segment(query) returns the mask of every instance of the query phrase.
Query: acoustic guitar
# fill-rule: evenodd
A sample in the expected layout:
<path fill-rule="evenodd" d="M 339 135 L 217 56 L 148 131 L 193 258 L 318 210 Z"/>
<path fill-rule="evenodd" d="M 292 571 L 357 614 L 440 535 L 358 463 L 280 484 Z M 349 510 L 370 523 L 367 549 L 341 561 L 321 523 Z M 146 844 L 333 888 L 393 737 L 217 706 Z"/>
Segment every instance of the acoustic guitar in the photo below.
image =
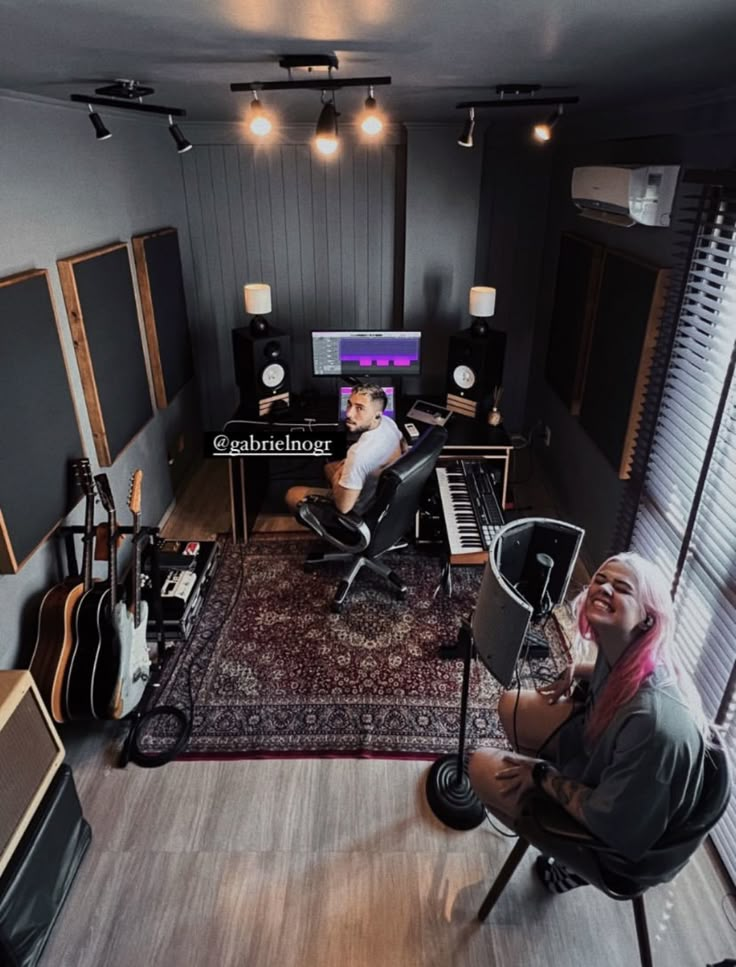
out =
<path fill-rule="evenodd" d="M 59 723 L 65 721 L 63 706 L 64 682 L 73 647 L 76 609 L 84 593 L 92 584 L 92 545 L 94 530 L 94 511 L 95 491 L 88 459 L 84 458 L 73 462 L 74 475 L 85 496 L 85 514 L 82 576 L 71 576 L 50 589 L 43 598 L 39 613 L 37 637 L 30 665 L 30 671 L 54 720 Z"/>
<path fill-rule="evenodd" d="M 108 580 L 94 583 L 83 595 L 76 609 L 74 645 L 66 676 L 64 712 L 68 720 L 81 720 L 107 717 L 117 679 L 119 652 L 111 618 L 117 602 L 117 527 L 114 503 L 106 473 L 94 477 L 100 499 L 108 515 Z"/>
<path fill-rule="evenodd" d="M 148 603 L 141 601 L 140 560 L 140 524 L 141 492 L 143 472 L 138 468 L 132 475 L 128 498 L 128 506 L 133 518 L 133 562 L 131 574 L 131 591 L 127 608 L 121 601 L 116 606 L 113 613 L 113 627 L 118 640 L 120 663 L 117 682 L 110 712 L 114 719 L 123 718 L 137 707 L 142 698 L 150 676 L 150 659 L 146 637 L 148 618 Z"/>

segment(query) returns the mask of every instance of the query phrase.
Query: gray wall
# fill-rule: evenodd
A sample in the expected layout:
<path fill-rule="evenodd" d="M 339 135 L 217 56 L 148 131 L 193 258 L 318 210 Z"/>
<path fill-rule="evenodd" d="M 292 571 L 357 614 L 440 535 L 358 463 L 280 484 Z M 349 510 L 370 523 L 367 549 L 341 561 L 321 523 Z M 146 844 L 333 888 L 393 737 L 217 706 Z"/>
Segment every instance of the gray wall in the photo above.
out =
<path fill-rule="evenodd" d="M 291 333 L 292 352 L 292 389 L 298 392 L 310 385 L 325 390 L 324 381 L 312 380 L 310 330 L 324 328 L 391 329 L 394 319 L 394 226 L 397 147 L 390 137 L 382 144 L 368 146 L 352 141 L 349 131 L 343 133 L 338 157 L 324 160 L 311 148 L 312 127 L 294 125 L 285 130 L 277 144 L 252 144 L 236 125 L 189 125 L 186 132 L 198 144 L 184 179 L 195 269 L 198 333 L 201 348 L 198 365 L 205 424 L 214 427 L 232 416 L 239 399 L 233 367 L 231 329 L 248 323 L 243 300 L 243 284 L 262 281 L 271 285 L 273 310 L 268 322 Z"/>
<path fill-rule="evenodd" d="M 550 184 L 550 174 L 544 155 L 529 149 L 527 131 L 505 133 L 503 128 L 489 128 L 483 147 L 483 175 L 478 221 L 477 277 L 486 279 L 497 288 L 496 312 L 491 325 L 505 332 L 507 337 L 503 381 L 504 391 L 501 408 L 506 429 L 511 433 L 522 433 L 526 430 L 525 415 L 540 282 L 543 266 L 543 240 L 547 219 Z"/>
<path fill-rule="evenodd" d="M 0 277 L 34 268 L 48 269 L 86 455 L 96 473 L 98 469 L 56 266 L 56 259 L 120 240 L 126 241 L 134 234 L 169 225 L 179 228 L 185 279 L 191 279 L 191 261 L 180 168 L 191 159 L 192 152 L 179 159 L 163 122 L 110 114 L 105 119 L 114 136 L 109 141 L 97 142 L 84 108 L 3 94 L 0 99 L 4 143 L 0 156 Z M 191 459 L 193 448 L 200 446 L 197 391 L 193 381 L 182 390 L 166 411 L 160 411 L 122 453 L 112 468 L 106 468 L 123 522 L 128 523 L 124 506 L 131 472 L 137 467 L 144 469 L 143 523 L 156 524 L 172 500 L 171 476 L 181 474 L 181 466 Z M 33 646 L 38 605 L 42 592 L 61 577 L 52 546 L 44 544 L 16 575 L 0 576 L 0 668 L 18 667 L 28 660 Z M 68 522 L 81 523 L 82 505 L 78 505 Z M 182 434 L 186 445 L 182 454 L 177 447 Z M 167 452 L 172 453 L 174 467 L 167 466 Z"/>
<path fill-rule="evenodd" d="M 469 325 L 468 296 L 470 287 L 475 284 L 495 284 L 493 280 L 475 274 L 482 151 L 464 149 L 457 144 L 458 125 L 407 124 L 405 231 L 403 301 L 404 329 L 423 331 L 421 393 L 445 393 L 446 358 L 449 335 Z M 408 392 L 420 392 L 419 380 L 407 380 Z"/>
<path fill-rule="evenodd" d="M 625 115 L 607 115 L 585 120 L 565 116 L 565 130 L 559 129 L 559 145 L 546 154 L 551 183 L 550 200 L 546 229 L 539 234 L 542 262 L 534 341 L 530 362 L 530 386 L 526 416 L 528 427 L 541 418 L 553 431 L 550 449 L 536 449 L 555 481 L 569 519 L 586 528 L 585 557 L 592 567 L 608 553 L 625 484 L 545 381 L 544 368 L 553 299 L 560 232 L 569 230 L 667 268 L 673 264 L 673 248 L 677 241 L 674 230 L 639 226 L 624 230 L 578 217 L 570 200 L 570 179 L 573 166 L 584 164 L 613 163 L 672 163 L 692 168 L 729 168 L 736 154 L 736 111 L 731 103 L 719 105 L 643 110 Z"/>
<path fill-rule="evenodd" d="M 405 393 L 444 393 L 447 336 L 469 324 L 467 309 L 469 286 L 489 282 L 484 273 L 475 272 L 482 153 L 457 146 L 457 126 L 426 124 L 390 128 L 382 146 L 361 146 L 346 126 L 338 158 L 326 162 L 316 158 L 310 144 L 312 127 L 293 125 L 283 130 L 279 145 L 259 145 L 238 125 L 188 124 L 187 133 L 197 145 L 193 164 L 185 170 L 185 188 L 195 267 L 199 353 L 198 362 L 205 423 L 212 426 L 231 416 L 239 401 L 232 363 L 231 328 L 246 324 L 242 287 L 248 281 L 263 281 L 272 285 L 273 324 L 288 330 L 293 338 L 293 384 L 297 392 L 309 386 L 330 393 L 335 385 L 311 378 L 309 331 L 315 328 L 414 328 L 423 332 L 422 377 L 404 379 Z"/>

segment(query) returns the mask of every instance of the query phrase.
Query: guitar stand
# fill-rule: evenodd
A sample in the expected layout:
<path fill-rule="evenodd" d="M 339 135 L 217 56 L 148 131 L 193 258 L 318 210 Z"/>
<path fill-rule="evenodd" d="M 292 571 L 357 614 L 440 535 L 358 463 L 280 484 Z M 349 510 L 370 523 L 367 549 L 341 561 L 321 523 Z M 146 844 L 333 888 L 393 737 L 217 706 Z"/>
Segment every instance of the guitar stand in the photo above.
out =
<path fill-rule="evenodd" d="M 142 542 L 145 538 L 151 542 L 151 559 L 152 563 L 151 576 L 152 605 L 151 610 L 156 623 L 157 634 L 156 651 L 156 663 L 160 669 L 164 659 L 165 643 L 163 613 L 161 602 L 161 587 L 160 564 L 157 538 L 159 533 L 159 527 L 141 527 L 135 537 L 132 525 L 118 526 L 109 539 L 116 540 L 121 535 L 130 535 Z M 78 525 L 60 527 L 59 533 L 64 539 L 68 572 L 69 576 L 78 577 L 80 573 L 75 546 L 74 535 L 82 535 L 83 542 L 94 540 L 94 537 L 87 537 L 84 526 Z"/>

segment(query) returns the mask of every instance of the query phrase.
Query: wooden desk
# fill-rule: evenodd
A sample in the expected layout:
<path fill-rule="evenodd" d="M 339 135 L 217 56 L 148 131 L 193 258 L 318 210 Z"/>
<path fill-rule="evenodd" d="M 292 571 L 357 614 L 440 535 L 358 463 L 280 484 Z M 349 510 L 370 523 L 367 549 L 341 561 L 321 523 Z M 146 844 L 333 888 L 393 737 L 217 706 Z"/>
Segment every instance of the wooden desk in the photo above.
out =
<path fill-rule="evenodd" d="M 507 507 L 510 458 L 513 447 L 511 440 L 503 427 L 493 427 L 454 412 L 447 424 L 448 440 L 439 461 L 480 459 L 500 462 L 502 472 L 500 500 L 502 508 Z M 245 457 L 228 457 L 232 535 L 234 543 L 246 543 L 265 496 L 268 484 L 267 462 L 263 458 Z M 296 409 L 279 413 L 273 422 L 280 423 L 304 423 L 311 419 L 320 423 L 334 421 L 336 414 L 336 400 L 323 400 L 306 409 Z M 411 399 L 399 406 L 395 419 L 402 431 L 409 410 L 415 400 Z M 417 429 L 421 432 L 428 424 L 417 424 Z M 296 478 L 294 484 L 305 483 Z"/>

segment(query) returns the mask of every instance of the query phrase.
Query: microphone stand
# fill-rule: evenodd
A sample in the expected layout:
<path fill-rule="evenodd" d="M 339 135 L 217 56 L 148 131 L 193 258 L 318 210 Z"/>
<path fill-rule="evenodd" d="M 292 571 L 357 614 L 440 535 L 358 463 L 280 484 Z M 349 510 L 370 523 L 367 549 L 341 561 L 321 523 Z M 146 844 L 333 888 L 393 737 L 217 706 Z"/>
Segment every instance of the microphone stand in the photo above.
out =
<path fill-rule="evenodd" d="M 485 808 L 473 790 L 468 777 L 465 750 L 466 726 L 469 692 L 471 663 L 475 650 L 471 628 L 467 619 L 463 619 L 458 637 L 458 645 L 464 649 L 464 660 L 461 698 L 459 743 L 457 753 L 447 753 L 434 762 L 427 777 L 426 790 L 428 803 L 434 814 L 441 822 L 453 829 L 468 830 L 479 826 L 485 818 Z"/>
<path fill-rule="evenodd" d="M 543 628 L 552 609 L 552 603 L 548 590 L 551 573 L 554 566 L 554 559 L 546 553 L 540 553 L 535 556 L 536 572 L 528 583 L 530 588 L 524 595 L 533 609 L 532 624 L 537 626 L 529 629 L 526 636 L 527 644 L 526 653 L 528 657 L 547 657 L 549 653 L 549 645 L 543 633 L 538 630 L 539 626 Z"/>

